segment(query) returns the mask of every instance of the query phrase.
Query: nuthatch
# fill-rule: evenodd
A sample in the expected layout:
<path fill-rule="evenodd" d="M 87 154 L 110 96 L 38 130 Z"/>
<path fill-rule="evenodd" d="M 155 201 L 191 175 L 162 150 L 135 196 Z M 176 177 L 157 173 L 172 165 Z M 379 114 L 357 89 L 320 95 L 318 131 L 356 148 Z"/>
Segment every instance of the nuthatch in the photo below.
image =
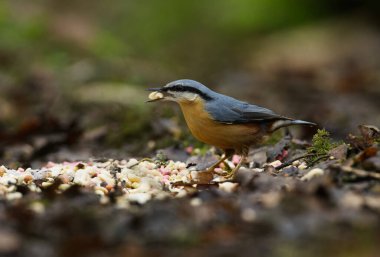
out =
<path fill-rule="evenodd" d="M 301 125 L 316 126 L 315 123 L 300 120 L 296 120 L 279 115 L 268 109 L 237 100 L 233 98 L 213 91 L 197 81 L 184 79 L 171 82 L 161 88 L 150 88 L 149 91 L 156 91 L 151 93 L 149 102 L 158 101 L 172 101 L 177 102 L 180 106 L 187 124 L 191 132 L 198 140 L 210 145 L 216 146 L 224 151 L 224 156 L 206 171 L 213 172 L 216 167 L 234 154 L 240 154 L 241 158 L 238 164 L 226 177 L 232 177 L 240 167 L 247 156 L 250 146 L 259 144 L 268 135 L 279 128 L 294 125 Z"/>

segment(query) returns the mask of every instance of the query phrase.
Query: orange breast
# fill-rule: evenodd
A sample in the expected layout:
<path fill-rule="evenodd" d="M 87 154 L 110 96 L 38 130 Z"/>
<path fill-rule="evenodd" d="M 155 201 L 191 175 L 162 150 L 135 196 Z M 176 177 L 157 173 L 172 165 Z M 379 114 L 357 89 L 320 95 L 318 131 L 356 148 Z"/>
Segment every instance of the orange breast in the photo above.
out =
<path fill-rule="evenodd" d="M 204 104 L 202 99 L 197 99 L 192 102 L 179 102 L 181 108 L 188 126 L 194 137 L 203 142 L 223 149 L 240 149 L 245 146 L 249 146 L 258 141 L 261 137 L 260 126 L 256 124 L 225 124 L 214 121 L 210 115 L 204 109 Z"/>

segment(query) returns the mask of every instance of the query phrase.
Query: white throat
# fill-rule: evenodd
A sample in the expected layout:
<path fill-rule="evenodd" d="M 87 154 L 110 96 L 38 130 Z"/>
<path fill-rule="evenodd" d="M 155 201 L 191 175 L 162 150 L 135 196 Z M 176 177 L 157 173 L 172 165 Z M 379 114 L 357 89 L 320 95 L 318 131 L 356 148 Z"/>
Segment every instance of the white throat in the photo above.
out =
<path fill-rule="evenodd" d="M 189 92 L 179 92 L 169 91 L 169 93 L 173 95 L 175 99 L 181 101 L 179 100 L 195 101 L 199 96 L 198 94 Z"/>

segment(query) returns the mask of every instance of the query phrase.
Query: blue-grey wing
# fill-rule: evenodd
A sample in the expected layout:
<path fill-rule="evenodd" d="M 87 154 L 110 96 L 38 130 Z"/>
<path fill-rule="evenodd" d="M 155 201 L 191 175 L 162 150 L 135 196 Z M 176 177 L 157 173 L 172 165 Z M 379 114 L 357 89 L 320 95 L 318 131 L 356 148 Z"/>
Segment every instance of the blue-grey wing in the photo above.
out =
<path fill-rule="evenodd" d="M 249 104 L 235 99 L 227 96 L 222 95 L 216 99 L 210 101 L 206 103 L 206 109 L 213 119 L 217 121 L 222 123 L 233 124 L 241 124 L 260 121 L 267 121 L 272 120 L 287 119 L 279 115 L 268 109 L 258 106 Z"/>

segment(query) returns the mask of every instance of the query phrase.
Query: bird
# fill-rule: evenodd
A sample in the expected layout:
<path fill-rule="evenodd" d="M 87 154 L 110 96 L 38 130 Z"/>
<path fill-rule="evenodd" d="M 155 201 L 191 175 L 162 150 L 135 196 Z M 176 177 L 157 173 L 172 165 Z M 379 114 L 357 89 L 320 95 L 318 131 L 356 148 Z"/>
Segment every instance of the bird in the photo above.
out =
<path fill-rule="evenodd" d="M 241 157 L 237 165 L 224 177 L 232 178 L 248 156 L 249 148 L 261 144 L 268 135 L 280 128 L 295 125 L 318 126 L 315 123 L 306 121 L 293 119 L 277 114 L 269 109 L 235 99 L 229 96 L 218 93 L 210 89 L 201 83 L 194 80 L 186 79 L 182 79 L 173 81 L 160 88 L 148 88 L 147 91 L 153 91 L 149 96 L 148 102 L 169 101 L 173 101 L 179 104 L 188 127 L 195 138 L 202 142 L 216 147 L 220 149 L 224 152 L 220 159 L 205 171 L 215 173 L 214 169 L 227 159 L 236 154 Z"/>

